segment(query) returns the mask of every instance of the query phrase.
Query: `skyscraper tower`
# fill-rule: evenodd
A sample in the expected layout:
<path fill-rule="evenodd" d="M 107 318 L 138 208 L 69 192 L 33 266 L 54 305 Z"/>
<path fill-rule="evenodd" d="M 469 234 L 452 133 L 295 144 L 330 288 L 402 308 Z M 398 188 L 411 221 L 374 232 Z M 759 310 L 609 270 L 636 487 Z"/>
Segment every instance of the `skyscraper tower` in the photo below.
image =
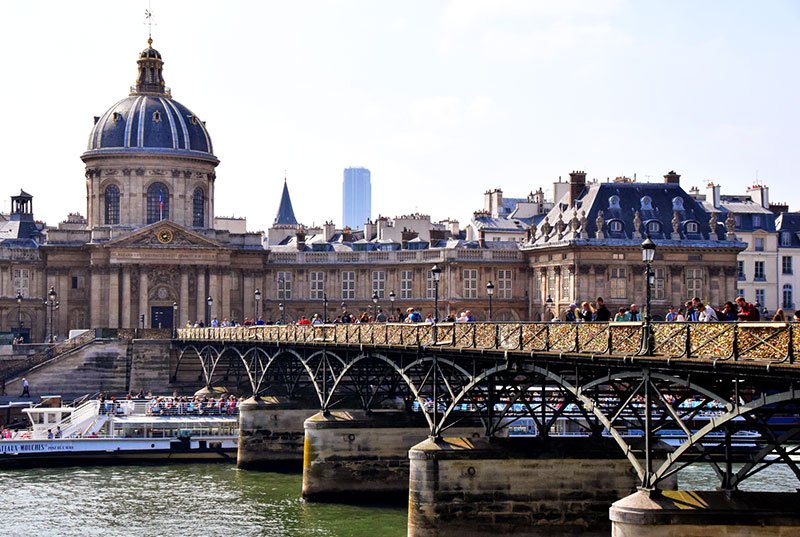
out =
<path fill-rule="evenodd" d="M 371 175 L 369 170 L 365 168 L 347 168 L 344 170 L 343 193 L 343 225 L 355 229 L 360 229 L 371 218 Z"/>

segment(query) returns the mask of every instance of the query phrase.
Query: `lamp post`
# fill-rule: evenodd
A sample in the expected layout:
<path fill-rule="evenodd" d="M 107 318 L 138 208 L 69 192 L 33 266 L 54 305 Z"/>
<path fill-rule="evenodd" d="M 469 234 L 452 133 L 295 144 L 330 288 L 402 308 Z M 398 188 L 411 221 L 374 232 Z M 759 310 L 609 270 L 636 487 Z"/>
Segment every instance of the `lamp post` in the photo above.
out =
<path fill-rule="evenodd" d="M 434 286 L 434 322 L 438 323 L 439 319 L 438 310 L 438 292 L 439 282 L 441 275 L 442 269 L 435 264 L 431 269 L 431 272 L 433 276 Z"/>
<path fill-rule="evenodd" d="M 378 295 L 377 290 L 374 290 L 371 298 L 374 306 L 373 310 L 374 320 L 377 320 L 379 295 L 378 297 Z"/>
<path fill-rule="evenodd" d="M 54 286 L 51 286 L 47 294 L 47 300 L 43 303 L 49 310 L 49 327 L 48 342 L 52 343 L 53 339 L 54 319 L 54 313 L 56 305 L 57 292 L 55 291 Z"/>
<path fill-rule="evenodd" d="M 492 321 L 492 299 L 494 291 L 494 284 L 490 280 L 486 286 L 487 296 L 488 294 L 489 317 L 489 321 Z"/>
<path fill-rule="evenodd" d="M 327 296 L 324 292 L 323 295 L 323 300 L 322 298 L 323 306 L 323 323 L 327 324 L 328 322 L 327 313 L 328 301 Z"/>
<path fill-rule="evenodd" d="M 391 309 L 390 316 L 394 314 L 394 306 L 396 298 L 396 294 L 395 294 L 394 290 L 390 290 L 389 297 L 391 305 Z M 396 319 L 397 322 L 400 322 L 400 318 Z"/>
<path fill-rule="evenodd" d="M 177 338 L 178 316 L 178 305 L 176 301 L 173 301 L 172 307 L 173 311 L 173 322 L 172 320 L 173 328 L 173 338 Z"/>
<path fill-rule="evenodd" d="M 21 307 L 21 306 L 23 299 L 21 292 L 18 292 L 16 298 L 17 303 L 18 307 L 18 330 L 19 334 L 17 335 L 21 335 L 22 330 Z"/>
<path fill-rule="evenodd" d="M 255 313 L 254 318 L 254 323 L 258 320 L 259 316 L 261 296 L 261 292 L 260 289 L 256 288 L 254 292 Z"/>
<path fill-rule="evenodd" d="M 654 259 L 656 247 L 655 243 L 652 241 L 648 235 L 641 245 L 642 251 L 642 258 L 645 265 L 646 300 L 645 307 L 644 330 L 642 346 L 640 354 L 651 357 L 654 353 L 654 340 L 651 323 L 652 318 L 651 313 L 651 292 L 654 282 L 654 275 L 652 269 L 652 263 Z"/>
<path fill-rule="evenodd" d="M 547 307 L 548 313 L 552 314 L 548 320 L 552 320 L 553 316 L 552 313 L 552 309 L 554 302 L 551 296 L 549 294 L 545 302 Z"/>
<path fill-rule="evenodd" d="M 278 304 L 279 309 L 281 318 L 281 325 L 285 324 L 285 308 L 283 303 L 282 302 Z"/>
<path fill-rule="evenodd" d="M 213 303 L 213 298 L 209 295 L 206 300 L 206 321 L 205 326 L 210 328 L 211 324 L 211 310 Z"/>

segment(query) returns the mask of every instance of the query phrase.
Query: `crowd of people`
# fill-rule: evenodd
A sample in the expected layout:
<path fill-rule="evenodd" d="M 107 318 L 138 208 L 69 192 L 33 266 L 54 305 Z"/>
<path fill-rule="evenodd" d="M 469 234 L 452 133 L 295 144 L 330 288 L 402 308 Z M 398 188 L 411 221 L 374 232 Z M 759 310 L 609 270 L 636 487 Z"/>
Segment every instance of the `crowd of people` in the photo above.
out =
<path fill-rule="evenodd" d="M 191 397 L 153 397 L 147 402 L 146 415 L 170 416 L 191 415 L 234 415 L 238 413 L 240 401 L 235 395 L 222 395 L 217 398 L 197 395 Z"/>
<path fill-rule="evenodd" d="M 748 302 L 742 297 L 737 297 L 736 302 L 727 301 L 718 308 L 703 302 L 699 297 L 695 297 L 681 306 L 677 307 L 670 305 L 662 320 L 669 322 L 723 322 L 772 321 L 783 322 L 787 321 L 800 322 L 800 310 L 794 312 L 792 317 L 787 316 L 782 309 L 778 309 L 772 317 L 762 318 L 761 312 L 757 306 Z M 643 314 L 635 303 L 627 307 L 619 307 L 613 318 L 602 297 L 598 297 L 595 303 L 588 302 L 581 302 L 580 309 L 576 303 L 570 304 L 561 317 L 553 317 L 552 321 L 577 322 L 612 322 L 640 321 L 644 320 Z"/>

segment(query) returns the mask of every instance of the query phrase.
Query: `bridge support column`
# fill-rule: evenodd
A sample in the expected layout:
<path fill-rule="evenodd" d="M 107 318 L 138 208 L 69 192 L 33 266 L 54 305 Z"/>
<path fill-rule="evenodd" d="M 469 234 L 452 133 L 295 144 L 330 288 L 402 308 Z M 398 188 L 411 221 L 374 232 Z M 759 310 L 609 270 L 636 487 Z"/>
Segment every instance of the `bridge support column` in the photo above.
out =
<path fill-rule="evenodd" d="M 370 413 L 354 410 L 350 411 L 332 411 L 326 415 L 319 413 L 305 421 L 305 450 L 303 468 L 303 498 L 314 501 L 354 501 L 383 502 L 408 501 L 409 469 L 408 449 L 429 435 L 429 427 L 421 416 L 408 416 L 404 411 L 377 411 Z M 458 428 L 459 434 L 480 436 L 484 433 L 482 427 Z"/>
<path fill-rule="evenodd" d="M 614 503 L 609 512 L 613 537 L 680 537 L 689 536 L 762 537 L 784 537 L 800 535 L 800 493 L 779 493 L 734 491 L 731 495 L 721 492 L 668 491 L 651 493 L 639 491 Z"/>
<path fill-rule="evenodd" d="M 279 470 L 300 470 L 303 461 L 304 421 L 318 410 L 312 403 L 295 401 L 272 396 L 250 398 L 241 403 L 239 411 L 239 439 L 237 457 L 237 467 L 244 469 Z"/>
<path fill-rule="evenodd" d="M 489 535 L 542 536 L 609 536 L 608 510 L 612 502 L 629 494 L 637 487 L 638 479 L 616 444 L 603 439 L 577 438 L 552 438 L 545 440 L 514 437 L 494 440 L 457 438 L 429 439 L 413 447 L 409 452 L 410 464 L 408 537 L 476 537 Z"/>

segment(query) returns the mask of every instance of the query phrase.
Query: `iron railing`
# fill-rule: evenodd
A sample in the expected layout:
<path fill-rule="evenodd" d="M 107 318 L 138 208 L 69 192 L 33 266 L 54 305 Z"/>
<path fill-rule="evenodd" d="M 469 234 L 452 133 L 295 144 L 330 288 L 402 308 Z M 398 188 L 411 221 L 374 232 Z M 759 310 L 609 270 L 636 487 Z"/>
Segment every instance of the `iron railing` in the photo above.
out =
<path fill-rule="evenodd" d="M 187 328 L 177 330 L 178 341 L 255 342 L 282 343 L 418 347 L 431 346 L 470 350 L 565 353 L 629 357 L 643 354 L 644 323 L 639 322 L 615 323 L 470 323 L 410 324 L 388 323 L 311 325 L 278 325 L 212 328 Z M 798 323 L 780 322 L 745 322 L 717 323 L 653 322 L 654 356 L 675 359 L 705 359 L 795 364 L 795 351 L 800 345 L 800 327 Z"/>

